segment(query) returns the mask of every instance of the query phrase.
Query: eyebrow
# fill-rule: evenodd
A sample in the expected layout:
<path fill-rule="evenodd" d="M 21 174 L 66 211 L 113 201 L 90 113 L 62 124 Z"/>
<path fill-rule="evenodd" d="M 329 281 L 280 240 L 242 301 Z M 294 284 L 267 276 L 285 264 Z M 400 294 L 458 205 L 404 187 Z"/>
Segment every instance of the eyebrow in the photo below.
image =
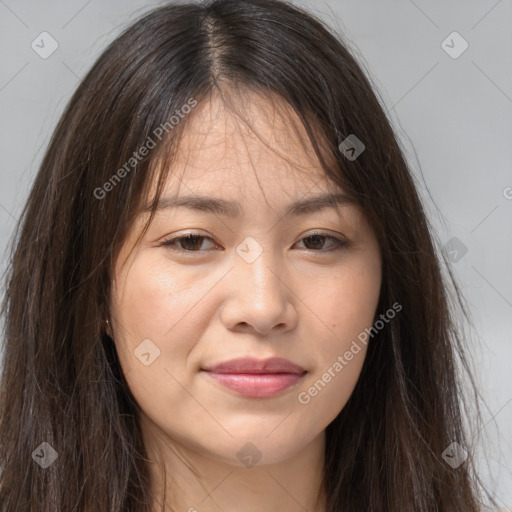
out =
<path fill-rule="evenodd" d="M 173 209 L 177 207 L 184 207 L 188 209 L 226 216 L 235 218 L 239 216 L 242 210 L 240 203 L 233 201 L 229 201 L 219 198 L 200 196 L 181 196 L 177 197 L 166 197 L 162 198 L 158 201 L 157 210 Z M 300 216 L 320 211 L 327 208 L 336 208 L 340 206 L 351 205 L 357 204 L 354 199 L 347 195 L 342 193 L 327 193 L 302 199 L 301 199 L 289 205 L 284 215 L 285 217 L 292 216 Z M 150 211 L 153 205 L 149 205 L 144 208 L 145 211 Z"/>

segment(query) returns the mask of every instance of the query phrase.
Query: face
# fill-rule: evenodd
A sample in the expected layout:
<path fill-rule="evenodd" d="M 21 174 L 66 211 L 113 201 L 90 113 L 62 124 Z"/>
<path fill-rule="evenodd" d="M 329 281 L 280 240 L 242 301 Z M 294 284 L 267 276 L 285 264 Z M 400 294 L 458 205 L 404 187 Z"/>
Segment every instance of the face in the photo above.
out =
<path fill-rule="evenodd" d="M 162 198 L 204 197 L 236 204 L 228 209 L 194 208 L 193 204 L 161 208 L 138 246 L 128 254 L 150 213 L 142 212 L 132 227 L 116 261 L 111 300 L 112 334 L 128 385 L 140 407 L 143 420 L 166 442 L 186 447 L 213 459 L 238 466 L 245 464 L 243 451 L 254 451 L 263 463 L 275 463 L 293 456 L 318 437 L 343 408 L 355 386 L 364 361 L 366 345 L 354 342 L 363 330 L 372 326 L 381 286 L 381 261 L 378 243 L 362 212 L 353 203 L 289 210 L 291 204 L 321 195 L 344 192 L 327 181 L 305 134 L 292 131 L 289 117 L 280 115 L 268 104 L 248 96 L 243 107 L 259 137 L 249 130 L 216 99 L 197 106 L 190 120 Z M 243 361 L 221 366 L 236 359 Z"/>

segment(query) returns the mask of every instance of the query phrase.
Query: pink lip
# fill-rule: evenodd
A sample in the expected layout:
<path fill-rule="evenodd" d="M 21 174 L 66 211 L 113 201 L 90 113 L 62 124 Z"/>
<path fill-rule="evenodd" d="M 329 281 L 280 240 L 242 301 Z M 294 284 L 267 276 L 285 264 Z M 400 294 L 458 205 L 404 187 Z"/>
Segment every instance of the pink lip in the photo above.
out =
<path fill-rule="evenodd" d="M 203 368 L 205 372 L 222 385 L 245 396 L 253 398 L 266 398 L 276 396 L 296 383 L 306 372 L 303 368 L 283 358 L 273 358 L 262 360 L 251 358 L 243 358 L 229 361 L 214 366 Z"/>

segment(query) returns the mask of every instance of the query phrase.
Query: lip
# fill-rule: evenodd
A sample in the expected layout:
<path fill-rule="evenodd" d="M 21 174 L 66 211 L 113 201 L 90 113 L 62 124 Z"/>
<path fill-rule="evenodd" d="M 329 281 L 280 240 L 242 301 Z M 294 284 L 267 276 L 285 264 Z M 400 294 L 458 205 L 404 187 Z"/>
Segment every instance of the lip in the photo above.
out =
<path fill-rule="evenodd" d="M 273 357 L 266 359 L 260 360 L 256 358 L 243 358 L 233 359 L 216 365 L 202 368 L 203 370 L 217 373 L 230 374 L 236 373 L 255 374 L 268 374 L 283 373 L 302 374 L 306 371 L 302 367 L 286 359 L 277 357 Z"/>
<path fill-rule="evenodd" d="M 235 359 L 201 369 L 208 375 L 217 382 L 227 388 L 241 395 L 252 398 L 269 398 L 278 395 L 295 384 L 305 375 L 306 371 L 300 366 L 286 359 L 275 357 L 263 360 L 252 358 L 243 358 Z"/>

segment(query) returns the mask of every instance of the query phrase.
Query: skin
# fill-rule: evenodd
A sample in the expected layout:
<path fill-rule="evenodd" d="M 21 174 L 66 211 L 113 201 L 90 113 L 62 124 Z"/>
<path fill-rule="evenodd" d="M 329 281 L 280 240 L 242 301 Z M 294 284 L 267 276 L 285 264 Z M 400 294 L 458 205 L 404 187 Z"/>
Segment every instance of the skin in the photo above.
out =
<path fill-rule="evenodd" d="M 236 118 L 216 97 L 197 106 L 191 115 L 163 195 L 202 195 L 240 202 L 241 214 L 236 218 L 182 208 L 159 211 L 141 242 L 128 258 L 128 254 L 150 213 L 143 212 L 134 223 L 116 260 L 111 299 L 112 334 L 127 383 L 141 410 L 141 426 L 149 457 L 156 511 L 160 509 L 166 487 L 166 510 L 214 512 L 243 512 L 325 511 L 325 497 L 321 491 L 326 426 L 341 412 L 355 386 L 364 361 L 366 346 L 306 404 L 298 402 L 299 393 L 308 390 L 349 348 L 359 333 L 373 324 L 381 286 L 381 257 L 378 243 L 362 212 L 354 204 L 328 208 L 298 217 L 282 217 L 289 203 L 323 192 L 342 191 L 324 177 L 323 170 L 295 114 L 253 95 L 246 95 L 242 107 L 260 138 Z M 308 371 L 298 383 L 273 398 L 248 398 L 224 387 L 200 370 L 205 366 L 248 355 L 261 359 L 274 356 L 287 358 Z M 235 250 L 250 235 L 263 252 L 249 264 Z M 174 244 L 177 251 L 160 244 L 169 237 L 190 235 L 190 230 L 208 238 Z M 152 340 L 143 351 L 160 355 L 147 366 L 135 355 L 138 346 L 146 339 Z M 250 468 L 237 455 L 241 449 L 262 457 Z M 349 241 L 352 245 L 338 250 L 330 235 Z M 311 241 L 312 230 L 321 230 L 326 237 Z M 300 133 L 291 129 L 290 118 L 300 126 Z"/>

